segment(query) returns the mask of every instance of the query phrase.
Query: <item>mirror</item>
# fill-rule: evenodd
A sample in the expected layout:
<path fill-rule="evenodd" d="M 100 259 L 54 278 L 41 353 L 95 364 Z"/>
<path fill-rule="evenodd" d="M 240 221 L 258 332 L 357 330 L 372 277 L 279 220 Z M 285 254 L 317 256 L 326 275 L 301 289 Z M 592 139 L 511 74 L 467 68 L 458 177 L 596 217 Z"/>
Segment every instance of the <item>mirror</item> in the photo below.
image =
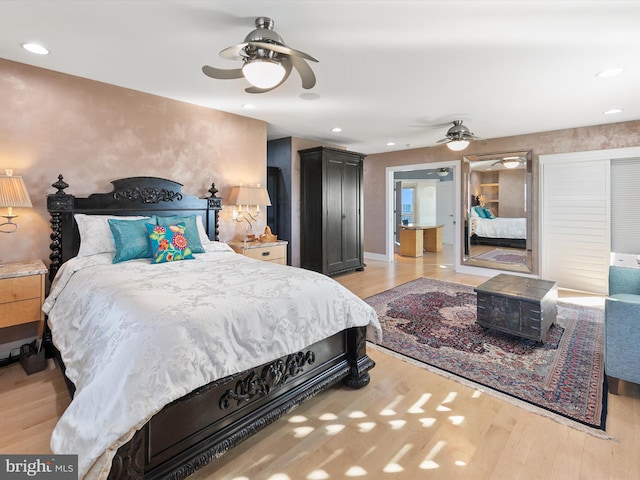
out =
<path fill-rule="evenodd" d="M 462 173 L 462 202 L 464 225 L 464 241 L 462 247 L 462 261 L 464 265 L 524 273 L 534 273 L 532 244 L 532 156 L 531 151 L 515 151 L 491 154 L 473 155 L 463 157 Z"/>

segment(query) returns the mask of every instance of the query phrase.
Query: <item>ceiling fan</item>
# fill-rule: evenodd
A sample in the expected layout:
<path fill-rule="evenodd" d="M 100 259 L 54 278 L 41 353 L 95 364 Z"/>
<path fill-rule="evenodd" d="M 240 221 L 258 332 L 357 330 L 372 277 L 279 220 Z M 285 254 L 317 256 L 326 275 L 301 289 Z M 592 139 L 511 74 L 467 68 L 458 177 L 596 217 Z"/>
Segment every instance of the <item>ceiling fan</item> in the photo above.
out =
<path fill-rule="evenodd" d="M 468 128 L 462 124 L 463 120 L 455 120 L 452 127 L 450 127 L 446 134 L 446 137 L 436 142 L 437 143 L 446 143 L 448 148 L 455 151 L 459 151 L 464 149 L 469 145 L 470 141 L 480 141 L 486 144 L 486 140 L 483 139 L 470 132 Z"/>
<path fill-rule="evenodd" d="M 230 79 L 245 78 L 253 85 L 244 90 L 248 93 L 263 93 L 274 89 L 286 81 L 294 67 L 302 79 L 302 88 L 311 89 L 316 84 L 316 77 L 306 60 L 318 62 L 317 59 L 303 52 L 286 46 L 281 36 L 273 30 L 274 24 L 273 20 L 267 17 L 258 17 L 255 21 L 256 29 L 249 33 L 242 43 L 228 47 L 219 53 L 222 58 L 233 60 L 242 60 L 242 67 L 235 69 L 220 69 L 206 65 L 202 67 L 203 73 L 211 78 L 220 79 Z"/>

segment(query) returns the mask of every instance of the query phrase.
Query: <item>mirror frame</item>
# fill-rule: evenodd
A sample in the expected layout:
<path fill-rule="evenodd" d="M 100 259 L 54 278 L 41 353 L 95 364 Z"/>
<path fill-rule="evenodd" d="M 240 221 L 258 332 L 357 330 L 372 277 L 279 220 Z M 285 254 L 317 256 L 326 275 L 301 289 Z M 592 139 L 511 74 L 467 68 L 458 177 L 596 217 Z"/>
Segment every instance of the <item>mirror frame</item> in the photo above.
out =
<path fill-rule="evenodd" d="M 536 261 L 537 256 L 533 246 L 538 243 L 533 241 L 533 182 L 533 156 L 531 150 L 502 152 L 487 154 L 475 154 L 463 156 L 462 162 L 461 217 L 464 221 L 463 239 L 460 250 L 461 265 L 526 274 L 537 274 Z M 475 193 L 471 191 L 471 162 L 497 160 L 509 156 L 518 156 L 524 158 L 526 168 L 524 188 L 526 217 L 526 243 L 527 261 L 524 267 L 495 262 L 475 259 L 470 257 L 471 239 L 469 224 L 469 214 L 471 206 L 471 196 Z"/>

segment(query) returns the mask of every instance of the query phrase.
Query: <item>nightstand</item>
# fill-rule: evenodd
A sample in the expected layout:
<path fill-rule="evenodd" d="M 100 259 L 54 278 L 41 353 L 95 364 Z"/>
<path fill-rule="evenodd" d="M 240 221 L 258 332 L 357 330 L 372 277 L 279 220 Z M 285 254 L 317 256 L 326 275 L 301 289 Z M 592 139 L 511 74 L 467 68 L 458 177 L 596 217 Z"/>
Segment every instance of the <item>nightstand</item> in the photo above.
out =
<path fill-rule="evenodd" d="M 278 240 L 274 242 L 266 242 L 264 243 L 255 241 L 251 242 L 228 242 L 228 244 L 232 249 L 238 253 L 248 257 L 263 261 L 267 261 L 284 265 L 287 265 L 287 241 Z"/>
<path fill-rule="evenodd" d="M 45 276 L 48 271 L 43 262 L 39 259 L 30 261 L 5 263 L 4 267 L 0 269 L 0 328 L 36 322 L 38 329 L 38 339 L 42 338 L 44 323 L 44 314 L 41 309 L 44 302 L 45 292 Z"/>

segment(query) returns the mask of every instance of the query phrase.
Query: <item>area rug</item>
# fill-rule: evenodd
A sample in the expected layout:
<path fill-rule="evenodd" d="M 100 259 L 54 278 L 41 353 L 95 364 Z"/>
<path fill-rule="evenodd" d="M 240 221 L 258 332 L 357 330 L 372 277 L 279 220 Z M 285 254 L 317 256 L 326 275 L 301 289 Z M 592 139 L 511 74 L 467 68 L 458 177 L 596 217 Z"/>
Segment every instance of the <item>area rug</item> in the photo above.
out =
<path fill-rule="evenodd" d="M 381 346 L 434 368 L 437 373 L 448 372 L 447 376 L 468 381 L 463 383 L 496 394 L 502 398 L 513 399 L 521 406 L 534 406 L 533 410 L 585 430 L 604 430 L 606 414 L 606 388 L 604 384 L 604 309 L 559 302 L 556 323 L 550 327 L 544 344 L 512 335 L 484 329 L 476 324 L 476 296 L 473 287 L 425 278 L 421 278 L 368 298 L 364 300 L 374 307 L 382 325 L 384 337 Z"/>
<path fill-rule="evenodd" d="M 526 265 L 527 259 L 527 252 L 524 250 L 516 250 L 494 249 L 484 253 L 473 257 L 474 258 L 482 260 L 488 260 L 502 263 L 511 264 Z"/>

